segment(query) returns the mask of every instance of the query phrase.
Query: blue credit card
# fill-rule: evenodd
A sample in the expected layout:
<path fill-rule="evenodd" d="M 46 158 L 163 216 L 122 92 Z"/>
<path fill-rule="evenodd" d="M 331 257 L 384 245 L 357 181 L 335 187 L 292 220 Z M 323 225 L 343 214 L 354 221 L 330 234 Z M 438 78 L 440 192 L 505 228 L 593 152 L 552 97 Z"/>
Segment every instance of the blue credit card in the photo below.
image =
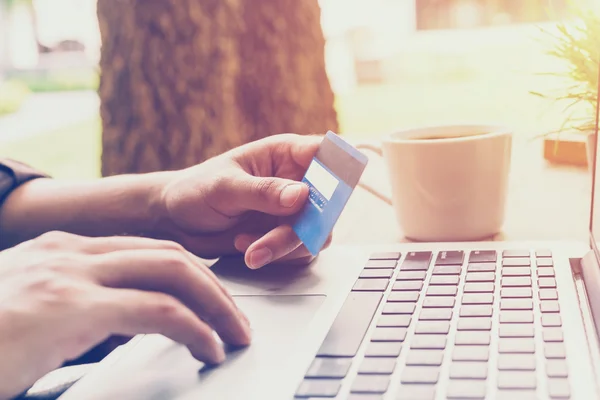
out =
<path fill-rule="evenodd" d="M 293 230 L 302 241 L 311 254 L 316 256 L 322 248 L 360 179 L 369 159 L 366 156 L 333 132 L 329 131 L 325 136 L 302 180 L 309 188 L 309 199 L 297 217 L 293 225 Z"/>

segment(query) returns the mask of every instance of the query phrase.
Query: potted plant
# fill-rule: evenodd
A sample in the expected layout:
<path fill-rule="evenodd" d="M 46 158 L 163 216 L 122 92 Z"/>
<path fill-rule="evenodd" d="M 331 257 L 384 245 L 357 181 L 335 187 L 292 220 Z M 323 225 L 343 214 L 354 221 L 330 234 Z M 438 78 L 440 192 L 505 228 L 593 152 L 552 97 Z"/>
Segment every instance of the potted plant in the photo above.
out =
<path fill-rule="evenodd" d="M 558 23 L 553 31 L 543 29 L 543 33 L 550 36 L 552 45 L 548 54 L 561 62 L 565 68 L 560 71 L 553 71 L 546 73 L 562 79 L 563 85 L 556 90 L 544 93 L 536 92 L 530 93 L 564 104 L 564 118 L 562 126 L 557 130 L 546 134 L 557 134 L 557 139 L 553 140 L 555 153 L 560 142 L 559 135 L 564 132 L 576 133 L 585 135 L 587 158 L 585 152 L 580 156 L 587 159 L 587 165 L 593 165 L 592 156 L 596 138 L 594 134 L 596 112 L 598 104 L 600 49 L 600 13 L 593 10 L 576 10 L 574 19 Z"/>

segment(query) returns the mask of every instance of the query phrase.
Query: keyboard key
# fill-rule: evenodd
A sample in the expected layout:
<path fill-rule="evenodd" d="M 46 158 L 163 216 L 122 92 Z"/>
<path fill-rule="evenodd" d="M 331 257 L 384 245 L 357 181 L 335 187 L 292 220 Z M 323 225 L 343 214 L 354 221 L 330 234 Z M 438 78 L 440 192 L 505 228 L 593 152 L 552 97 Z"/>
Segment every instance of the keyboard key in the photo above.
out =
<path fill-rule="evenodd" d="M 500 303 L 500 310 L 533 310 L 533 301 L 530 299 L 502 299 Z"/>
<path fill-rule="evenodd" d="M 441 366 L 443 360 L 444 354 L 444 350 L 410 350 L 407 357 L 406 361 L 406 365 L 411 366 Z"/>
<path fill-rule="evenodd" d="M 558 300 L 558 293 L 556 289 L 540 289 L 539 292 L 539 296 L 540 300 Z"/>
<path fill-rule="evenodd" d="M 356 394 L 351 394 L 345 399 L 348 400 L 383 400 L 383 395 L 381 394 L 376 394 L 370 393 L 372 394 L 354 393 Z"/>
<path fill-rule="evenodd" d="M 553 267 L 553 262 L 552 258 L 540 258 L 542 259 L 537 259 L 536 262 L 537 267 Z"/>
<path fill-rule="evenodd" d="M 473 264 L 469 264 L 467 268 L 467 272 L 495 272 L 496 270 L 496 263 L 494 262 L 492 263 L 485 263 Z"/>
<path fill-rule="evenodd" d="M 506 276 L 508 277 L 503 277 L 501 280 L 501 286 L 504 287 L 531 287 L 532 285 L 532 281 L 531 277 L 511 276 Z"/>
<path fill-rule="evenodd" d="M 502 264 L 503 267 L 520 267 L 529 266 L 531 265 L 530 260 L 529 258 L 505 258 L 507 259 L 503 259 Z"/>
<path fill-rule="evenodd" d="M 447 399 L 459 399 L 463 400 L 472 399 L 484 399 L 486 396 L 486 386 L 485 381 L 457 380 L 451 380 L 447 388 Z"/>
<path fill-rule="evenodd" d="M 425 279 L 426 275 L 426 271 L 403 271 L 401 270 L 398 274 L 396 279 L 397 281 L 410 280 L 419 280 L 423 281 Z"/>
<path fill-rule="evenodd" d="M 495 284 L 493 283 L 465 283 L 464 288 L 464 293 L 493 293 L 495 288 Z"/>
<path fill-rule="evenodd" d="M 489 305 L 493 304 L 494 298 L 493 294 L 489 293 L 481 293 L 483 294 L 475 293 L 465 293 L 462 298 L 462 305 L 480 305 L 485 304 Z"/>
<path fill-rule="evenodd" d="M 455 298 L 451 297 L 431 296 L 426 296 L 423 302 L 423 308 L 453 308 L 455 304 Z"/>
<path fill-rule="evenodd" d="M 439 376 L 439 367 L 419 366 L 406 366 L 401 374 L 401 383 L 407 384 L 410 383 L 425 383 L 434 384 L 438 382 Z"/>
<path fill-rule="evenodd" d="M 505 371 L 505 370 L 518 371 L 536 371 L 536 357 L 532 354 L 499 354 L 498 359 L 498 370 Z"/>
<path fill-rule="evenodd" d="M 358 279 L 353 287 L 352 291 L 365 291 L 382 292 L 386 290 L 388 285 L 389 281 L 388 279 Z"/>
<path fill-rule="evenodd" d="M 562 378 L 552 378 L 548 380 L 548 393 L 551 399 L 569 399 L 571 394 L 568 379 Z"/>
<path fill-rule="evenodd" d="M 495 280 L 495 273 L 493 272 L 467 272 L 466 277 L 466 282 L 494 282 Z"/>
<path fill-rule="evenodd" d="M 536 393 L 535 389 L 517 389 L 519 390 L 511 389 L 505 390 L 498 390 L 496 394 L 495 400 L 540 400 Z"/>
<path fill-rule="evenodd" d="M 550 343 L 544 343 L 544 354 L 547 359 L 566 359 L 566 351 L 565 347 L 563 343 L 552 342 Z"/>
<path fill-rule="evenodd" d="M 429 285 L 458 285 L 461 278 L 457 275 L 434 275 L 436 276 L 432 276 L 429 282 Z"/>
<path fill-rule="evenodd" d="M 397 264 L 397 260 L 381 259 L 373 259 L 368 261 L 365 267 L 365 269 L 379 268 L 390 269 L 395 269 L 395 268 Z"/>
<path fill-rule="evenodd" d="M 500 311 L 500 324 L 523 323 L 534 323 L 534 316 L 532 311 L 518 310 L 520 311 Z"/>
<path fill-rule="evenodd" d="M 531 269 L 528 267 L 519 267 L 513 266 L 515 267 L 503 267 L 501 271 L 501 275 L 504 277 L 505 276 L 531 276 Z"/>
<path fill-rule="evenodd" d="M 416 327 L 415 334 L 448 334 L 450 327 L 450 322 L 442 321 L 420 321 Z"/>
<path fill-rule="evenodd" d="M 392 287 L 392 291 L 419 291 L 422 289 L 423 285 L 423 281 L 420 281 L 416 280 L 414 281 L 396 281 Z"/>
<path fill-rule="evenodd" d="M 397 360 L 392 358 L 382 357 L 372 358 L 374 357 L 368 357 L 364 358 L 359 367 L 358 374 L 374 374 L 391 375 L 395 369 Z"/>
<path fill-rule="evenodd" d="M 407 270 L 412 269 L 417 269 L 428 270 L 429 266 L 432 256 L 432 252 L 426 251 L 422 251 L 418 252 L 409 252 L 406 257 L 404 261 L 402 262 L 401 269 Z"/>
<path fill-rule="evenodd" d="M 538 277 L 553 277 L 555 276 L 554 269 L 551 267 L 541 267 L 543 268 L 538 268 L 537 271 Z"/>
<path fill-rule="evenodd" d="M 560 315 L 561 314 L 553 313 L 545 313 L 547 314 L 542 314 L 541 321 L 543 327 L 561 327 L 562 325 L 562 321 Z"/>
<path fill-rule="evenodd" d="M 399 357 L 402 347 L 402 342 L 370 342 L 367 346 L 365 352 L 365 357 Z"/>
<path fill-rule="evenodd" d="M 464 251 L 443 251 L 438 254 L 435 265 L 462 265 L 464 258 Z"/>
<path fill-rule="evenodd" d="M 482 345 L 455 345 L 452 358 L 453 361 L 488 361 L 489 355 L 489 350 L 488 346 Z"/>
<path fill-rule="evenodd" d="M 555 278 L 548 277 L 546 278 L 539 278 L 538 280 L 538 284 L 539 288 L 551 288 L 553 289 L 557 287 Z"/>
<path fill-rule="evenodd" d="M 419 315 L 419 320 L 429 320 L 450 321 L 452 318 L 453 313 L 452 309 L 443 308 L 439 309 L 434 309 L 428 308 L 430 309 L 423 309 Z"/>
<path fill-rule="evenodd" d="M 568 367 L 566 361 L 558 359 L 552 360 L 546 360 L 546 373 L 548 377 L 555 378 L 568 378 Z"/>
<path fill-rule="evenodd" d="M 457 331 L 490 331 L 492 325 L 491 318 L 481 317 L 470 317 L 468 318 L 461 318 L 458 320 Z"/>
<path fill-rule="evenodd" d="M 546 249 L 538 249 L 540 250 L 536 250 L 536 257 L 539 258 L 545 258 L 552 257 L 552 253 L 550 250 Z"/>
<path fill-rule="evenodd" d="M 446 343 L 446 336 L 440 335 L 415 335 L 412 340 L 410 345 L 412 349 L 436 349 L 441 350 L 445 349 Z"/>
<path fill-rule="evenodd" d="M 521 337 L 526 338 L 534 338 L 534 324 L 501 324 L 499 328 L 499 338 L 517 338 Z"/>
<path fill-rule="evenodd" d="M 386 303 L 383 309 L 383 314 L 413 314 L 416 307 L 416 303 Z"/>
<path fill-rule="evenodd" d="M 295 396 L 300 398 L 321 397 L 331 398 L 337 396 L 338 393 L 341 387 L 341 380 L 327 379 L 304 379 L 297 391 Z"/>
<path fill-rule="evenodd" d="M 458 288 L 455 286 L 429 286 L 426 293 L 429 296 L 454 296 L 457 294 Z"/>
<path fill-rule="evenodd" d="M 373 332 L 371 339 L 371 341 L 378 342 L 401 342 L 405 340 L 407 332 L 407 328 L 383 327 L 376 327 Z"/>
<path fill-rule="evenodd" d="M 388 298 L 387 297 L 387 302 L 417 302 L 419 297 L 420 293 L 416 291 L 403 291 L 401 292 L 391 292 Z"/>
<path fill-rule="evenodd" d="M 396 315 L 392 314 L 390 315 L 384 315 L 380 316 L 377 322 L 377 327 L 400 327 L 405 328 L 409 326 L 412 319 L 412 315 Z"/>
<path fill-rule="evenodd" d="M 534 339 L 528 338 L 499 338 L 498 349 L 499 353 L 506 353 L 529 354 L 533 354 L 535 351 L 535 344 Z"/>
<path fill-rule="evenodd" d="M 391 278 L 394 271 L 393 269 L 365 269 L 361 272 L 360 277 L 361 279 L 378 278 L 387 278 L 387 279 Z"/>
<path fill-rule="evenodd" d="M 420 384 L 408 384 L 400 386 L 396 400 L 435 400 L 436 394 L 436 385 Z"/>
<path fill-rule="evenodd" d="M 450 379 L 487 379 L 487 374 L 488 370 L 486 362 L 453 362 L 450 367 Z"/>
<path fill-rule="evenodd" d="M 306 374 L 306 378 L 337 378 L 341 379 L 345 377 L 352 363 L 352 358 L 315 358 Z"/>
<path fill-rule="evenodd" d="M 540 302 L 540 309 L 542 313 L 559 313 L 560 309 L 559 302 L 555 300 L 546 300 Z"/>
<path fill-rule="evenodd" d="M 461 266 L 435 266 L 432 273 L 434 275 L 460 275 L 461 273 Z"/>
<path fill-rule="evenodd" d="M 370 256 L 370 260 L 397 260 L 401 257 L 401 253 L 399 252 L 377 252 L 379 253 L 375 253 Z"/>
<path fill-rule="evenodd" d="M 504 250 L 502 254 L 504 258 L 505 257 L 526 257 L 530 257 L 530 253 L 529 250 L 519 249 L 516 249 L 512 250 Z"/>
<path fill-rule="evenodd" d="M 455 345 L 490 345 L 490 333 L 485 331 L 457 331 L 455 338 Z"/>
<path fill-rule="evenodd" d="M 536 389 L 537 385 L 535 372 L 529 371 L 499 371 L 498 376 L 498 389 Z"/>
<path fill-rule="evenodd" d="M 351 292 L 346 299 L 331 327 L 318 352 L 317 356 L 342 357 L 353 357 L 356 353 L 362 341 L 382 298 L 382 294 L 375 292 Z"/>
<path fill-rule="evenodd" d="M 542 332 L 542 334 L 544 342 L 563 342 L 564 338 L 562 330 L 559 328 L 544 328 Z"/>
<path fill-rule="evenodd" d="M 530 288 L 502 288 L 500 292 L 501 293 L 501 297 L 502 299 L 509 298 L 532 298 L 533 294 L 532 289 Z"/>
<path fill-rule="evenodd" d="M 390 377 L 385 375 L 358 375 L 354 380 L 351 387 L 351 393 L 384 393 L 387 391 L 390 381 Z"/>
<path fill-rule="evenodd" d="M 479 250 L 475 251 L 471 251 L 469 258 L 469 262 L 474 263 L 495 262 L 497 258 L 497 255 L 495 250 Z"/>
<path fill-rule="evenodd" d="M 491 317 L 493 312 L 492 305 L 463 305 L 460 309 L 460 317 Z"/>

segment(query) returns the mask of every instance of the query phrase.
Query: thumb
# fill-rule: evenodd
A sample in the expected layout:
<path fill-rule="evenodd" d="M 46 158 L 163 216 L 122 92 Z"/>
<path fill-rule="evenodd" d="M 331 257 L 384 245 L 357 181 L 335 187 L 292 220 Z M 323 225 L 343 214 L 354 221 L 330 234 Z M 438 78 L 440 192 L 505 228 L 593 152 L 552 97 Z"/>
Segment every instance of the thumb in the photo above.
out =
<path fill-rule="evenodd" d="M 218 192 L 219 202 L 226 213 L 234 215 L 249 210 L 257 211 L 276 216 L 286 216 L 294 214 L 300 210 L 308 198 L 308 186 L 302 182 L 274 177 L 257 177 L 243 173 L 229 179 L 222 180 Z"/>

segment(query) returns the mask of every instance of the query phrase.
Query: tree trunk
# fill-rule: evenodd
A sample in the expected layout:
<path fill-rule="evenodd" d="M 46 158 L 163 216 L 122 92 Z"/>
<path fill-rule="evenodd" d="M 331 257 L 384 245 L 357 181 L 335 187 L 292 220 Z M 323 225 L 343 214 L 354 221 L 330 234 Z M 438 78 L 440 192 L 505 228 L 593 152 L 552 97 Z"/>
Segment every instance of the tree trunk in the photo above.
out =
<path fill-rule="evenodd" d="M 338 128 L 333 95 L 325 70 L 324 59 L 324 39 L 320 24 L 320 9 L 316 0 L 99 0 L 97 6 L 102 41 L 100 98 L 103 127 L 102 174 L 109 175 L 184 168 L 244 143 L 270 135 L 285 132 L 310 134 Z"/>

